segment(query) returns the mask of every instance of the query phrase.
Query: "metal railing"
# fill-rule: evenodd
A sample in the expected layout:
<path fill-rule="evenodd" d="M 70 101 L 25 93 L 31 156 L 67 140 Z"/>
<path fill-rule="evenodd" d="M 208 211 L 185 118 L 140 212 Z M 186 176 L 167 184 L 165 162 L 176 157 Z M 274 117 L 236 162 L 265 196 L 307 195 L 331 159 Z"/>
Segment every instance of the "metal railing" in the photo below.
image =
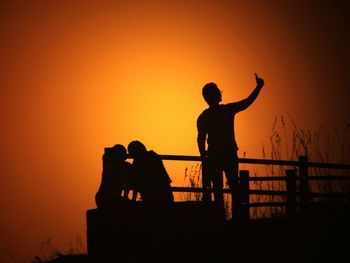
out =
<path fill-rule="evenodd" d="M 239 175 L 239 191 L 234 191 L 230 189 L 221 189 L 222 193 L 228 193 L 240 195 L 241 207 L 234 212 L 234 207 L 232 213 L 243 213 L 241 216 L 248 218 L 250 217 L 249 207 L 285 206 L 287 215 L 295 215 L 298 210 L 307 210 L 312 202 L 313 198 L 325 198 L 329 200 L 344 201 L 350 201 L 350 187 L 348 192 L 343 193 L 331 192 L 310 192 L 309 181 L 350 181 L 350 175 L 333 175 L 329 174 L 320 176 L 313 176 L 309 175 L 309 169 L 314 168 L 342 170 L 350 171 L 350 164 L 329 163 L 313 162 L 309 162 L 307 156 L 299 156 L 299 161 L 240 158 L 238 160 L 239 164 L 251 164 L 264 165 L 287 166 L 295 168 L 293 169 L 285 169 L 285 175 L 273 176 L 249 177 L 249 170 L 240 170 Z M 283 181 L 285 185 L 285 190 L 261 190 L 250 189 L 249 182 L 257 182 L 261 181 Z M 258 195 L 281 196 L 287 201 L 284 202 L 250 202 L 250 195 Z M 160 155 L 162 160 L 183 161 L 201 161 L 199 156 L 164 155 Z M 208 189 L 201 187 L 182 187 L 172 186 L 173 192 L 184 192 L 203 193 L 207 191 L 213 192 L 213 189 Z"/>

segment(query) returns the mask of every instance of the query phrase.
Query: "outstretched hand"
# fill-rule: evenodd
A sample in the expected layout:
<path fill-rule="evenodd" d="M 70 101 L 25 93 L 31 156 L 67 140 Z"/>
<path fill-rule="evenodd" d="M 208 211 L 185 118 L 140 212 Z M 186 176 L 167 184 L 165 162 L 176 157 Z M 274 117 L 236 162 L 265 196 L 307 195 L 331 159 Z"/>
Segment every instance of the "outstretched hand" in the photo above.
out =
<path fill-rule="evenodd" d="M 255 75 L 257 86 L 262 87 L 263 87 L 264 83 L 264 80 L 261 78 L 255 73 L 254 72 Z"/>

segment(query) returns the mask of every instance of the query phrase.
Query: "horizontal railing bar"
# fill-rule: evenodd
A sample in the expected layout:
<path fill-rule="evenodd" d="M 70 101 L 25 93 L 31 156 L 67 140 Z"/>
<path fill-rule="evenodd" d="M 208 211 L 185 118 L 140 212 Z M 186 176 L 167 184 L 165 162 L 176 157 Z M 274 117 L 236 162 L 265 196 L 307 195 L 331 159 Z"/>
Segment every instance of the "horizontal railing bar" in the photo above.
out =
<path fill-rule="evenodd" d="M 249 207 L 264 207 L 281 206 L 286 206 L 289 204 L 286 202 L 253 202 L 248 204 Z M 346 206 L 347 202 L 343 201 L 345 202 L 338 203 L 340 202 L 329 201 L 316 201 L 311 204 L 315 205 L 332 204 L 336 205 L 345 204 Z M 299 206 L 300 204 L 300 202 L 297 202 L 296 205 Z"/>
<path fill-rule="evenodd" d="M 249 190 L 249 194 L 256 195 L 274 195 L 283 196 L 287 196 L 287 191 L 271 190 Z"/>
<path fill-rule="evenodd" d="M 265 177 L 261 176 L 263 177 L 249 177 L 248 181 L 283 181 L 287 179 L 287 177 L 285 176 L 274 176 L 276 177 L 268 176 L 263 176 Z M 298 178 L 296 177 L 295 177 L 296 179 Z"/>
<path fill-rule="evenodd" d="M 315 192 L 312 192 L 308 193 L 309 198 L 310 197 L 315 197 L 313 198 L 317 197 L 332 198 L 345 198 L 349 199 L 350 198 L 350 194 L 348 193 L 327 193 Z"/>
<path fill-rule="evenodd" d="M 338 175 L 331 176 L 327 175 L 329 176 L 312 176 L 302 177 L 302 178 L 299 176 L 291 177 L 288 179 L 301 180 L 350 180 L 350 175 L 346 175 L 342 176 Z M 282 181 L 287 180 L 287 177 L 285 176 L 274 176 L 276 177 L 268 176 L 264 176 L 258 177 L 260 176 L 256 176 L 254 177 L 249 177 L 248 181 Z"/>
<path fill-rule="evenodd" d="M 350 180 L 350 176 L 349 175 L 341 176 L 336 175 L 332 176 L 328 175 L 329 176 L 308 176 L 305 178 L 302 179 L 311 180 Z"/>
<path fill-rule="evenodd" d="M 289 166 L 300 166 L 300 161 L 280 160 L 263 159 L 245 158 L 238 158 L 238 162 L 240 163 L 253 164 L 272 165 Z M 199 156 L 187 155 L 167 155 L 161 154 L 159 155 L 162 160 L 186 161 L 201 161 L 201 157 Z M 346 169 L 350 169 L 350 164 L 325 163 L 315 162 L 310 162 L 306 164 L 310 167 L 321 168 Z M 127 158 L 132 159 L 132 158 L 129 154 Z"/>
<path fill-rule="evenodd" d="M 299 165 L 299 162 L 297 161 L 276 160 L 262 159 L 242 158 L 241 158 L 238 158 L 238 163 L 256 164 L 273 165 L 297 166 Z M 200 156 L 196 156 L 170 155 L 160 155 L 161 159 L 164 160 L 168 160 L 197 161 L 201 161 L 201 157 Z"/>
<path fill-rule="evenodd" d="M 171 187 L 171 190 L 174 192 L 201 192 L 201 193 L 206 189 L 202 188 L 188 187 Z"/>
<path fill-rule="evenodd" d="M 214 190 L 213 189 L 209 189 L 193 187 L 171 187 L 173 193 L 174 192 L 187 192 L 202 193 L 205 191 L 210 192 L 214 192 Z M 249 190 L 249 194 L 258 195 L 277 195 L 281 196 L 287 195 L 287 192 L 285 191 L 271 190 Z M 227 188 L 223 188 L 225 189 L 221 189 L 220 192 L 225 193 L 231 193 L 231 190 Z"/>
<path fill-rule="evenodd" d="M 287 196 L 288 192 L 287 191 L 273 190 L 248 190 L 249 194 L 254 195 L 270 195 Z M 192 187 L 171 187 L 172 191 L 175 192 L 192 192 L 203 193 L 203 191 L 214 192 L 214 190 L 212 189 L 208 189 Z M 325 196 L 344 197 L 350 197 L 350 194 L 342 193 L 314 193 L 310 192 L 308 195 L 311 197 L 321 197 Z M 220 192 L 225 193 L 231 193 L 230 189 L 225 188 L 220 190 Z M 294 194 L 299 195 L 302 193 L 297 192 Z"/>
<path fill-rule="evenodd" d="M 325 197 L 344 198 L 350 198 L 350 193 L 330 193 L 314 192 L 310 192 L 306 195 L 310 197 Z M 288 194 L 288 192 L 287 191 L 269 190 L 249 190 L 249 194 L 256 195 L 270 195 L 287 196 Z M 298 192 L 293 193 L 297 196 L 303 195 L 301 194 L 303 193 Z"/>
<path fill-rule="evenodd" d="M 249 207 L 263 207 L 280 206 L 287 206 L 287 203 L 285 202 L 251 202 L 253 203 L 248 203 Z"/>
<path fill-rule="evenodd" d="M 193 156 L 177 155 L 160 155 L 161 159 L 164 160 L 170 160 L 187 161 L 201 161 L 201 157 L 199 156 Z"/>
<path fill-rule="evenodd" d="M 282 196 L 286 196 L 288 195 L 288 191 L 272 190 L 248 190 L 249 194 L 254 195 L 271 195 Z M 171 187 L 172 191 L 175 192 L 185 192 L 202 193 L 205 191 L 210 192 L 214 192 L 214 190 L 213 189 L 209 189 L 193 187 Z M 336 197 L 349 198 L 350 194 L 344 193 L 315 193 L 311 192 L 307 194 L 310 197 L 325 197 L 330 196 Z M 231 189 L 225 188 L 220 190 L 220 192 L 225 193 L 231 193 Z M 301 193 L 296 191 L 295 195 L 301 195 Z"/>
<path fill-rule="evenodd" d="M 298 181 L 301 180 L 350 180 L 350 175 L 348 176 L 349 175 L 341 176 L 335 175 L 333 176 L 311 176 L 303 177 L 297 176 L 288 178 L 289 179 L 293 180 L 293 179 Z M 286 176 L 273 176 L 275 177 L 269 176 L 260 176 L 262 177 L 257 176 L 255 177 L 250 177 L 247 179 L 251 182 L 266 181 L 283 181 L 287 180 L 287 178 Z"/>
<path fill-rule="evenodd" d="M 350 174 L 349 176 L 347 175 L 341 176 L 336 175 L 332 176 L 311 176 L 303 177 L 297 176 L 288 178 L 285 176 L 277 176 L 271 177 L 273 176 L 250 177 L 247 179 L 251 182 L 260 181 L 284 181 L 288 179 L 295 180 L 339 180 L 350 180 Z"/>
<path fill-rule="evenodd" d="M 256 164 L 272 165 L 289 166 L 298 166 L 299 164 L 299 162 L 297 161 L 279 160 L 261 159 L 243 158 L 239 158 L 238 161 L 239 163 Z"/>
<path fill-rule="evenodd" d="M 196 187 L 171 187 L 172 191 L 175 192 L 197 192 L 203 193 L 204 191 L 209 192 L 214 192 L 214 190 L 213 189 L 209 189 Z M 231 190 L 227 188 L 223 188 L 225 189 L 221 189 L 220 192 L 227 193 L 231 193 Z"/>
<path fill-rule="evenodd" d="M 323 168 L 340 169 L 350 169 L 350 164 L 345 164 L 329 163 L 312 162 L 309 162 L 308 165 L 309 167 L 318 168 Z"/>

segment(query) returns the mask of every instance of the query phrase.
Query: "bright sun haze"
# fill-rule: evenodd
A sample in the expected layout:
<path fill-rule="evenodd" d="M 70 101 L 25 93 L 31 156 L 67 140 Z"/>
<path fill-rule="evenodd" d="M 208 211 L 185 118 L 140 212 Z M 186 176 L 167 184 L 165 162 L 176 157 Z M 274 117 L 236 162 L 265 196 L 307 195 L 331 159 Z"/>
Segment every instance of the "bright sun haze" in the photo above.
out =
<path fill-rule="evenodd" d="M 197 117 L 207 106 L 201 95 L 201 88 L 208 82 L 216 82 L 223 93 L 223 103 L 245 99 L 256 86 L 254 72 L 265 79 L 266 84 L 258 98 L 248 110 L 237 115 L 236 134 L 241 157 L 261 158 L 261 144 L 268 142 L 274 117 L 288 111 L 302 127 L 313 129 L 321 125 L 333 128 L 350 121 L 346 73 L 349 69 L 349 41 L 341 41 L 349 30 L 338 20 L 347 19 L 343 10 L 321 4 L 316 10 L 300 1 L 295 6 L 258 1 L 91 1 L 9 1 L 1 4 L 1 35 L 2 85 L 0 110 L 1 118 L 1 152 L 0 244 L 1 258 L 10 263 L 12 254 L 18 259 L 30 260 L 39 253 L 37 245 L 51 235 L 56 246 L 63 249 L 68 248 L 70 239 L 75 232 L 85 238 L 85 210 L 95 207 L 94 196 L 100 183 L 103 149 L 118 143 L 126 145 L 133 140 L 139 140 L 159 154 L 198 155 L 196 121 Z M 165 162 L 175 185 L 182 185 L 185 167 L 190 167 L 192 163 Z M 318 28 L 319 22 L 324 24 L 322 30 Z M 309 7 L 314 11 L 311 20 Z M 327 109 L 323 105 L 334 105 Z"/>

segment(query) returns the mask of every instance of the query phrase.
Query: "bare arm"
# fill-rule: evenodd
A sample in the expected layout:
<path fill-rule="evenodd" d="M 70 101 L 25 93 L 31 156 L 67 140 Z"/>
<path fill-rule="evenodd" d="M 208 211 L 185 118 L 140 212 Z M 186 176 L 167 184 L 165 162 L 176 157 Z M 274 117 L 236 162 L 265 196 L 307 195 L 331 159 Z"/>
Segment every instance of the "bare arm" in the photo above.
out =
<path fill-rule="evenodd" d="M 264 85 L 264 80 L 261 78 L 255 73 L 256 83 L 257 84 L 255 89 L 253 91 L 247 98 L 235 103 L 230 104 L 235 107 L 236 112 L 242 111 L 246 109 L 255 101 L 258 96 L 260 92 L 260 91 Z"/>
<path fill-rule="evenodd" d="M 205 128 L 203 124 L 203 120 L 202 120 L 201 116 L 200 116 L 197 121 L 197 132 L 198 130 L 197 142 L 199 151 L 202 158 L 206 156 L 206 149 L 205 145 L 206 141 L 206 132 Z"/>
<path fill-rule="evenodd" d="M 128 197 L 131 190 L 132 192 L 132 196 L 131 200 L 134 201 L 136 201 L 138 192 L 136 183 L 137 173 L 135 172 L 135 168 L 131 165 L 130 164 L 127 179 L 125 185 L 124 193 L 124 197 L 125 199 L 129 199 Z"/>
<path fill-rule="evenodd" d="M 131 186 L 130 183 L 130 179 L 132 168 L 131 169 L 131 164 L 127 162 L 124 163 L 125 167 L 125 179 L 123 187 L 123 198 L 126 199 L 130 199 L 128 198 Z"/>

